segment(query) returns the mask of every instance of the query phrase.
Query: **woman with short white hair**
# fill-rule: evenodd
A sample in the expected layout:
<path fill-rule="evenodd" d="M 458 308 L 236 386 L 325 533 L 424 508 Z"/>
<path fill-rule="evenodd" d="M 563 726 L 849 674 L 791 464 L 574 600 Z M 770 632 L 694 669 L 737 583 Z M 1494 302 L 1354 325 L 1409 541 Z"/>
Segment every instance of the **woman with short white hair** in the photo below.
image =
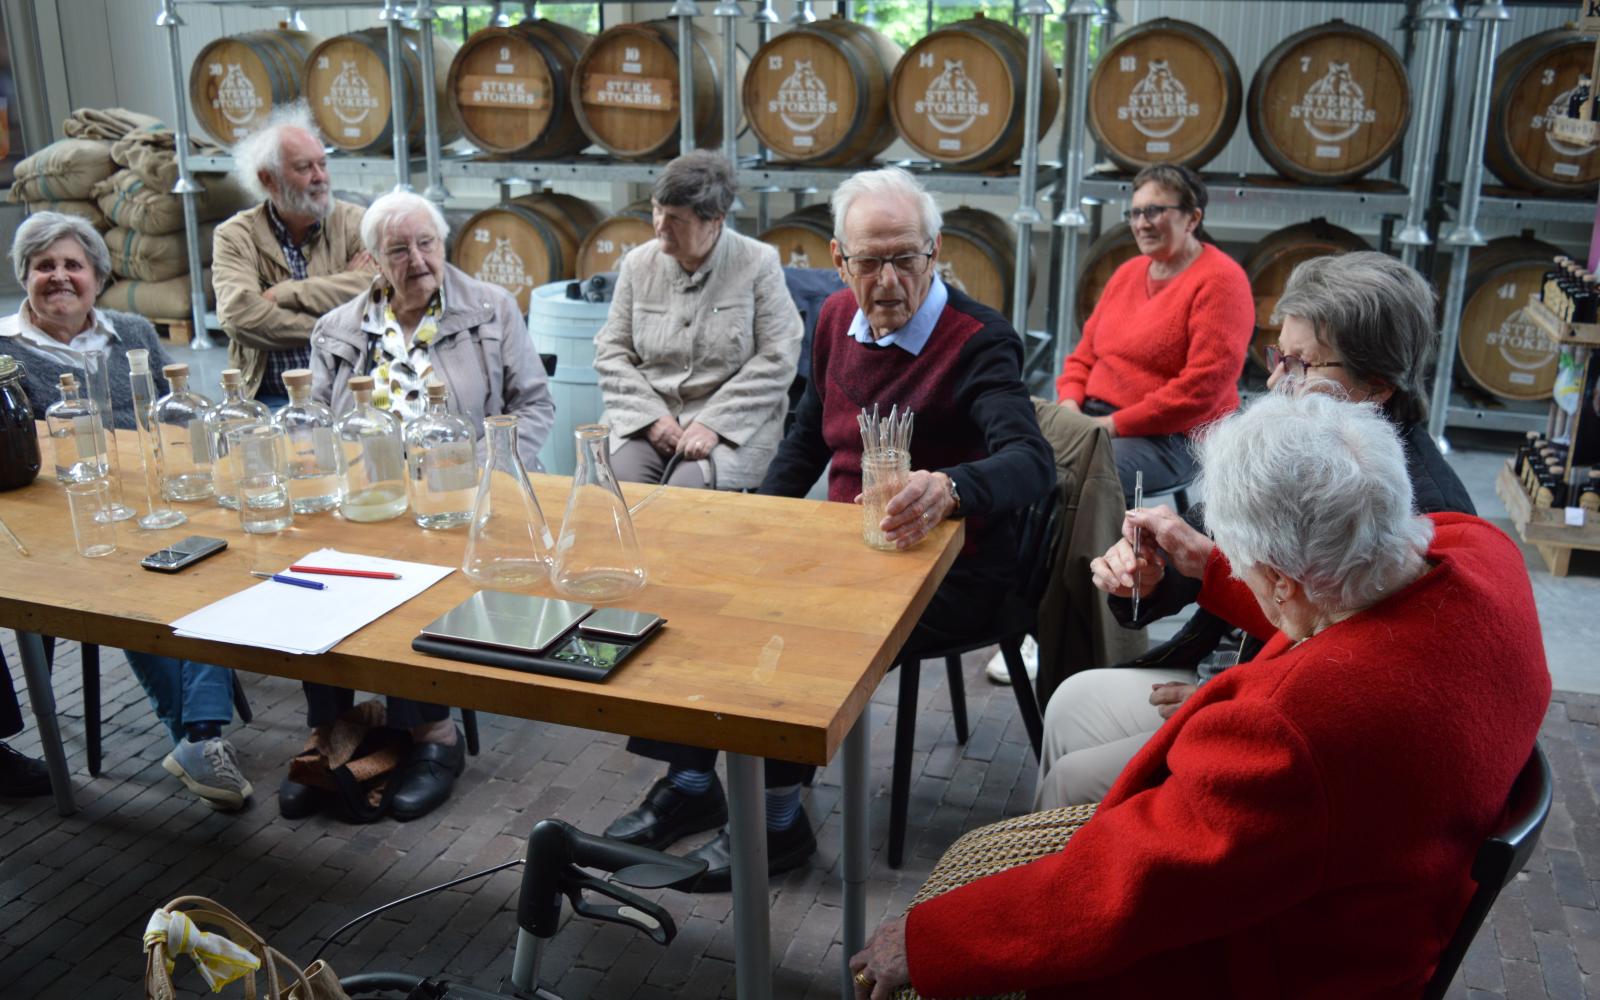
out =
<path fill-rule="evenodd" d="M 1202 562 L 1179 567 L 1204 581 L 1199 601 L 1267 641 L 1260 656 L 1202 686 L 1134 757 L 1086 824 L 1041 812 L 1030 827 L 1060 846 L 1032 849 L 1033 862 L 974 880 L 917 904 L 904 919 L 886 923 L 852 962 L 859 997 L 883 997 L 908 980 L 925 997 L 1028 991 L 1029 995 L 1414 997 L 1420 994 L 1472 896 L 1475 852 L 1501 819 L 1512 784 L 1530 756 L 1552 690 L 1530 583 L 1519 547 L 1492 525 L 1466 514 L 1417 515 L 1396 428 L 1377 408 L 1295 388 L 1276 391 L 1214 427 L 1199 445 L 1200 489 L 1217 545 Z M 1137 510 L 1128 516 L 1142 531 L 1140 555 L 1153 564 L 1172 542 L 1163 521 Z M 990 832 L 979 830 L 953 852 L 980 864 Z"/>

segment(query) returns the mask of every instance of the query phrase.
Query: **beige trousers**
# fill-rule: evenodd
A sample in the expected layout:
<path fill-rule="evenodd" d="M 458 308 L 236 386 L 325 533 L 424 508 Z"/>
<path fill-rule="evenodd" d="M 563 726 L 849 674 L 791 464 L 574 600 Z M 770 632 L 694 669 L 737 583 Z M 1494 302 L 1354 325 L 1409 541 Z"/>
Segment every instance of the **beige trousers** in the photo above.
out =
<path fill-rule="evenodd" d="M 1102 800 L 1126 764 L 1165 721 L 1149 701 L 1152 685 L 1174 681 L 1194 683 L 1197 677 L 1192 669 L 1126 668 L 1105 668 L 1080 671 L 1068 677 L 1053 693 L 1043 718 L 1043 743 L 1034 809 L 1039 810 L 1092 803 Z"/>

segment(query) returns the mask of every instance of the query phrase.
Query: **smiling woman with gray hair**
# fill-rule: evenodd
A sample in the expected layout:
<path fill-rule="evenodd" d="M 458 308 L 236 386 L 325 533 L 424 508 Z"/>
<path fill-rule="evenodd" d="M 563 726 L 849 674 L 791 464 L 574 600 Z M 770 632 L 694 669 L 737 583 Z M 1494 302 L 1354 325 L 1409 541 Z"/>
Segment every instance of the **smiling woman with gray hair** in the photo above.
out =
<path fill-rule="evenodd" d="M 1090 818 L 1045 813 L 968 835 L 934 871 L 958 872 L 1025 825 L 1036 834 L 1018 861 L 1039 860 L 957 885 L 883 926 L 853 962 L 860 997 L 884 998 L 907 980 L 928 997 L 1027 991 L 1028 995 L 1416 997 L 1420 994 L 1472 896 L 1474 854 L 1502 817 L 1510 788 L 1531 754 L 1551 689 L 1533 596 L 1521 550 L 1494 526 L 1465 514 L 1415 515 L 1398 434 L 1378 408 L 1288 387 L 1215 426 L 1199 445 L 1200 489 L 1217 544 L 1206 560 L 1180 568 L 1204 580 L 1200 601 L 1267 641 L 1260 656 L 1203 686 L 1137 753 Z M 1134 511 L 1146 560 L 1169 544 L 1161 522 Z"/>

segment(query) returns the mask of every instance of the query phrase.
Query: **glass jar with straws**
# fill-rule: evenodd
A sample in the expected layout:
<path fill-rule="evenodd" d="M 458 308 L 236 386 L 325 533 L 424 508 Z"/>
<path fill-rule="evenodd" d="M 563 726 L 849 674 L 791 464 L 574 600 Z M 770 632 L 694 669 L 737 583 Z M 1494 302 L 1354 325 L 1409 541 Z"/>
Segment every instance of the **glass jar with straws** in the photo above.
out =
<path fill-rule="evenodd" d="M 861 459 L 861 500 L 863 511 L 863 538 L 868 547 L 893 552 L 897 545 L 885 536 L 880 526 L 886 516 L 885 507 L 907 484 L 911 469 L 909 448 L 915 416 L 911 410 L 900 411 L 893 405 L 887 418 L 879 418 L 879 405 L 875 404 L 870 412 L 864 408 L 857 417 L 863 444 Z"/>

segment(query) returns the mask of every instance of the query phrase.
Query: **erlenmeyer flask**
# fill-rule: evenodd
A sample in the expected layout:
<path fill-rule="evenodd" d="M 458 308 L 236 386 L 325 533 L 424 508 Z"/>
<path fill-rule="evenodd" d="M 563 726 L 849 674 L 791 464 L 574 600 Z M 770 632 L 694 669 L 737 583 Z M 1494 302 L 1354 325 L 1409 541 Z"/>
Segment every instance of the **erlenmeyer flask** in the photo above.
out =
<path fill-rule="evenodd" d="M 549 577 L 550 551 L 554 542 L 517 451 L 517 416 L 501 415 L 484 419 L 488 450 L 486 466 L 478 486 L 468 541 L 462 567 L 463 573 L 480 586 L 491 588 L 519 587 L 542 582 Z"/>
<path fill-rule="evenodd" d="M 609 462 L 609 426 L 597 424 L 578 425 L 574 430 L 577 464 L 552 567 L 552 583 L 564 595 L 593 603 L 619 600 L 643 588 L 648 576 L 627 507 Z"/>

